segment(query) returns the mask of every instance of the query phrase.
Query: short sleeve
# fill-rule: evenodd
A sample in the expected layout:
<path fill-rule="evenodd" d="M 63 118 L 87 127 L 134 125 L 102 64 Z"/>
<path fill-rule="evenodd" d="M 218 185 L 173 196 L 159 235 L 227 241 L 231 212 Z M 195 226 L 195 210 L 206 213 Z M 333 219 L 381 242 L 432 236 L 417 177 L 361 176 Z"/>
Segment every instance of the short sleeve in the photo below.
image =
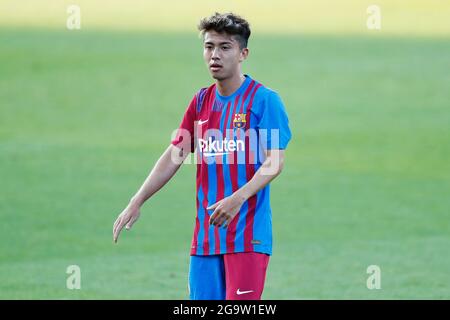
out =
<path fill-rule="evenodd" d="M 278 93 L 269 89 L 261 104 L 261 108 L 257 116 L 258 120 L 257 129 L 263 129 L 260 135 L 261 142 L 266 149 L 286 149 L 287 146 L 291 138 L 291 134 L 288 117 L 285 107 Z"/>
<path fill-rule="evenodd" d="M 184 150 L 188 150 L 193 153 L 194 149 L 194 123 L 196 119 L 196 113 L 198 94 L 196 94 L 192 99 L 189 104 L 185 111 L 184 115 L 178 129 L 176 130 L 175 137 L 171 140 L 171 144 L 180 148 Z"/>

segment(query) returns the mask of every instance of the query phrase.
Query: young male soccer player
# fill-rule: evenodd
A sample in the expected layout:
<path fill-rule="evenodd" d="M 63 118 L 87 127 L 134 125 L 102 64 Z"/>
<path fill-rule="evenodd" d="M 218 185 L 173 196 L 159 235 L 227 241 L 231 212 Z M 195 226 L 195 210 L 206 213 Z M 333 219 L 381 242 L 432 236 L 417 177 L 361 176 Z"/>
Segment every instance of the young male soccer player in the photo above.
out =
<path fill-rule="evenodd" d="M 279 95 L 241 71 L 241 63 L 247 58 L 249 51 L 247 47 L 250 30 L 248 22 L 242 18 L 231 13 L 223 14 L 216 13 L 210 17 L 201 20 L 199 26 L 203 36 L 203 56 L 215 83 L 198 91 L 188 106 L 176 135 L 139 190 L 114 223 L 113 238 L 116 243 L 123 226 L 129 229 L 139 217 L 142 204 L 170 180 L 190 152 L 196 152 L 197 167 L 196 182 L 197 191 L 196 200 L 197 211 L 190 253 L 189 290 L 191 299 L 260 299 L 263 291 L 266 271 L 272 250 L 272 235 L 271 210 L 269 200 L 269 182 L 281 173 L 284 161 L 284 151 L 291 137 L 287 115 Z"/>

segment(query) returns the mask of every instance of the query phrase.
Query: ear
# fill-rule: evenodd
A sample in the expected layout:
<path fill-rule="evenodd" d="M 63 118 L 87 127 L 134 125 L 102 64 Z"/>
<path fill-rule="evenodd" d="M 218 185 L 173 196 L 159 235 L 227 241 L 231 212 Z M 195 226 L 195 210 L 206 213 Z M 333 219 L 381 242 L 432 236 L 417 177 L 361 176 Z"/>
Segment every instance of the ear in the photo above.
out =
<path fill-rule="evenodd" d="M 249 49 L 247 48 L 243 48 L 245 49 L 242 49 L 240 53 L 240 57 L 239 62 L 241 62 L 245 60 L 248 56 L 249 52 Z"/>

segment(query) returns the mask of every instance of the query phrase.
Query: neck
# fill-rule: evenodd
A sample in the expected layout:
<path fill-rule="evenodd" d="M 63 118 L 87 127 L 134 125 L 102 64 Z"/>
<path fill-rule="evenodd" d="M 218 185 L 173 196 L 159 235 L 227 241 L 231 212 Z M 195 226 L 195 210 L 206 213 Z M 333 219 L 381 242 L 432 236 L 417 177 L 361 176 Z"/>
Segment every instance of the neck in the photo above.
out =
<path fill-rule="evenodd" d="M 228 96 L 234 93 L 242 84 L 245 80 L 245 76 L 241 73 L 237 73 L 237 74 L 230 78 L 225 79 L 216 81 L 216 84 L 219 94 L 223 96 Z"/>

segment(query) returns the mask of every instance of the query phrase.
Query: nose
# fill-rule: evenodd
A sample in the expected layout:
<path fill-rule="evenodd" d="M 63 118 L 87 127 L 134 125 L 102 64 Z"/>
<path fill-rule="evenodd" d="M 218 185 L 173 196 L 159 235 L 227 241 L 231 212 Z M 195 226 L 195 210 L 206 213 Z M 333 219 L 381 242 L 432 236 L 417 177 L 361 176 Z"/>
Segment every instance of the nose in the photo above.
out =
<path fill-rule="evenodd" d="M 217 53 L 219 53 L 219 49 L 216 47 L 215 47 L 212 53 L 212 59 L 217 59 L 219 58 L 219 54 Z"/>

